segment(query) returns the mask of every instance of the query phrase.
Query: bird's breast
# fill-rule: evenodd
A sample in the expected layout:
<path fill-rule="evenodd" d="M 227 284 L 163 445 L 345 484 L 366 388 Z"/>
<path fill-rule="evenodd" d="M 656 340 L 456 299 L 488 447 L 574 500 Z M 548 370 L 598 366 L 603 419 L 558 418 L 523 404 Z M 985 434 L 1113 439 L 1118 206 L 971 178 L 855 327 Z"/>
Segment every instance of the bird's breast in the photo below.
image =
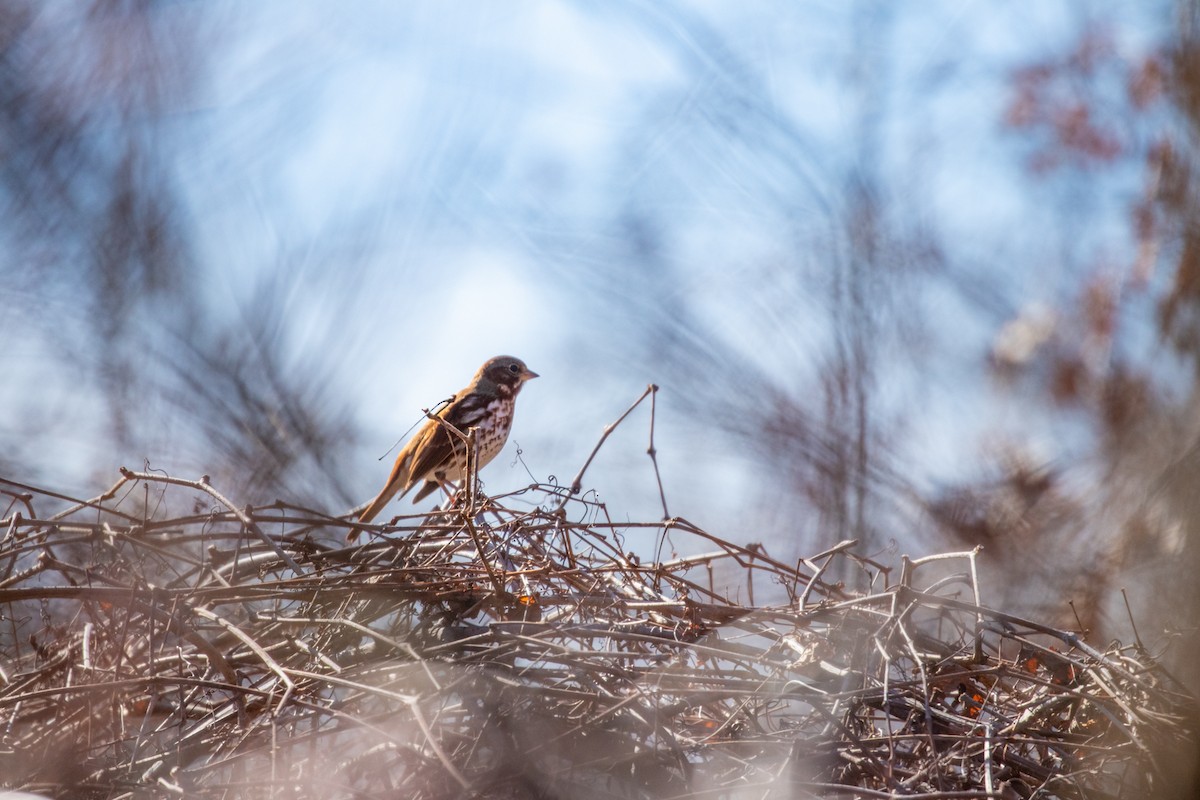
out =
<path fill-rule="evenodd" d="M 488 403 L 486 412 L 477 424 L 476 442 L 478 466 L 482 467 L 495 457 L 506 443 L 512 424 L 514 403 L 511 397 L 500 397 Z"/>

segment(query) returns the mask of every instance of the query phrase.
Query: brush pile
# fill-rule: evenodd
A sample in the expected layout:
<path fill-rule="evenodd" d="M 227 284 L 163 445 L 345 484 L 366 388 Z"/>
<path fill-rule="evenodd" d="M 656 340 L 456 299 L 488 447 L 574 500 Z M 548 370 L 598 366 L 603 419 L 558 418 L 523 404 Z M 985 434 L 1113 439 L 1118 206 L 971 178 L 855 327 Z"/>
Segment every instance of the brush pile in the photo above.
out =
<path fill-rule="evenodd" d="M 1136 645 L 1095 647 L 1080 636 L 987 608 L 979 600 L 975 553 L 945 554 L 888 568 L 857 556 L 851 542 L 793 564 L 720 539 L 679 518 L 640 525 L 610 522 L 603 508 L 560 487 L 540 485 L 506 497 L 464 496 L 451 508 L 370 527 L 283 503 L 253 509 L 236 505 L 207 483 L 123 470 L 120 482 L 99 498 L 76 502 L 30 487 L 0 482 L 6 502 L 0 534 L 0 787 L 64 797 L 315 798 L 658 798 L 745 797 L 1102 798 L 1162 796 L 1196 752 L 1195 703 Z M 644 542 L 665 536 L 683 557 L 650 563 L 631 556 L 625 536 Z M 851 592 L 827 577 L 850 568 L 868 577 L 866 593 Z M 755 592 L 776 602 L 755 606 Z"/>

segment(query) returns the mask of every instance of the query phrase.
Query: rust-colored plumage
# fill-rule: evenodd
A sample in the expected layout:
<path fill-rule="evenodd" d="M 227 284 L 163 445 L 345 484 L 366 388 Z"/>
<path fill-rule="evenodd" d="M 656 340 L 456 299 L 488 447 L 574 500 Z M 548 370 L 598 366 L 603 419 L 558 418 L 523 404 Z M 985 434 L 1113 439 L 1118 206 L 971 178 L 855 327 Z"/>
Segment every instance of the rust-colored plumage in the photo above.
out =
<path fill-rule="evenodd" d="M 503 448 L 511 428 L 515 399 L 525 381 L 538 377 L 519 359 L 509 356 L 499 356 L 489 360 L 481 367 L 467 387 L 454 395 L 451 402 L 425 423 L 400 452 L 384 488 L 359 516 L 360 522 L 370 522 L 397 494 L 402 497 L 418 483 L 425 481 L 414 497 L 415 504 L 444 483 L 463 480 L 466 466 L 465 446 L 461 438 L 443 424 L 442 420 L 464 434 L 471 428 L 477 428 L 476 439 L 477 468 L 481 468 L 491 461 Z M 359 531 L 351 531 L 349 538 L 354 541 Z"/>

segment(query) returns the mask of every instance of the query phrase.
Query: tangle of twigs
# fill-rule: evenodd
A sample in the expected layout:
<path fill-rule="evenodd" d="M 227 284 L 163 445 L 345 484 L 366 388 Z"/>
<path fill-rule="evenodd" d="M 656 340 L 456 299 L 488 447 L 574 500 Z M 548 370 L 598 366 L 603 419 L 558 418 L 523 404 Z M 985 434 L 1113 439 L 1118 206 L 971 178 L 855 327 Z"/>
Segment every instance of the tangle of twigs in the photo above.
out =
<path fill-rule="evenodd" d="M 427 798 L 760 797 L 1089 798 L 1158 796 L 1175 760 L 1194 751 L 1193 702 L 1138 646 L 1092 646 L 1080 636 L 986 608 L 977 595 L 974 552 L 904 562 L 897 575 L 854 554 L 852 542 L 792 565 L 721 539 L 680 518 L 619 526 L 569 488 L 536 485 L 504 498 L 472 493 L 471 504 L 400 518 L 395 526 L 365 526 L 361 545 L 344 547 L 351 522 L 288 504 L 242 509 L 208 483 L 124 470 L 116 486 L 93 500 L 67 502 L 59 495 L 0 481 L 8 506 L 0 526 L 0 777 L 5 787 L 73 797 L 398 797 Z M 665 527 L 683 552 L 702 552 L 665 563 L 638 563 L 620 537 Z M 821 578 L 837 558 L 876 575 L 876 591 L 857 595 Z M 752 574 L 779 595 L 775 605 L 742 605 L 735 595 Z M 199 497 L 208 511 L 181 514 Z M 127 490 L 153 486 L 157 498 Z"/>

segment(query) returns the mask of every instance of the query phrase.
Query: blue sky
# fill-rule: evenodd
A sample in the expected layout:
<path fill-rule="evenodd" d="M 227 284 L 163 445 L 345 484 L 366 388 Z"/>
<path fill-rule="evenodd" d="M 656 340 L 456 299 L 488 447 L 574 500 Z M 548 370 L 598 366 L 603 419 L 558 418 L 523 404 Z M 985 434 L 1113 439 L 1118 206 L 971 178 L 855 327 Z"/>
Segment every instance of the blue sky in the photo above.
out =
<path fill-rule="evenodd" d="M 1041 207 L 1063 203 L 1059 184 L 1032 185 L 1021 169 L 1022 145 L 1001 124 L 1012 69 L 1064 50 L 1087 18 L 1109 27 L 1120 52 L 1136 59 L 1169 22 L 1165 3 L 983 2 L 576 3 L 547 0 L 493 4 L 463 2 L 259 3 L 178 4 L 161 12 L 197 29 L 207 57 L 200 92 L 172 123 L 176 183 L 186 198 L 211 306 L 233 319 L 266 284 L 288 322 L 286 341 L 298 370 L 312 358 L 331 365 L 339 390 L 353 398 L 365 439 L 350 468 L 366 500 L 388 470 L 376 461 L 427 407 L 461 386 L 485 357 L 518 354 L 543 376 L 523 394 L 513 436 L 534 474 L 569 480 L 601 432 L 657 375 L 644 364 L 647 347 L 624 338 L 629 321 L 610 317 L 612 297 L 639 290 L 615 262 L 623 251 L 617 219 L 642 210 L 665 222 L 656 232 L 676 297 L 748 358 L 803 395 L 829 340 L 825 299 L 831 254 L 819 249 L 842 206 L 844 181 L 871 153 L 871 178 L 895 207 L 936 220 L 952 262 L 996 291 L 996 307 L 1015 313 L 1035 302 L 1053 306 L 1077 280 L 1080 263 L 1104 251 L 1118 264 L 1130 243 L 1122 217 L 1140 185 L 1138 175 L 1115 176 L 1097 187 L 1079 237 L 1061 230 L 1062 218 Z M 903 421 L 902 459 L 927 486 L 957 474 L 1005 431 L 1047 460 L 1065 457 L 1075 436 L 1054 416 L 1031 420 L 1028 406 L 986 384 L 981 366 L 1000 320 L 982 316 L 956 292 L 934 281 L 905 299 L 937 345 L 921 372 L 882 366 L 879 407 Z M 738 447 L 682 417 L 664 384 L 657 434 L 672 510 L 728 533 L 760 476 Z M 632 519 L 657 516 L 657 500 L 645 455 L 645 419 L 635 417 L 608 444 L 591 477 L 602 495 Z M 512 489 L 528 481 L 509 450 L 484 475 L 493 490 Z M 86 401 L 66 393 L 53 406 L 86 418 Z M 791 291 L 774 284 L 780 262 L 794 265 Z M 1044 255 L 1068 235 L 1078 240 L 1049 263 Z M 32 340 L 21 351 L 30 364 L 43 358 Z"/>

